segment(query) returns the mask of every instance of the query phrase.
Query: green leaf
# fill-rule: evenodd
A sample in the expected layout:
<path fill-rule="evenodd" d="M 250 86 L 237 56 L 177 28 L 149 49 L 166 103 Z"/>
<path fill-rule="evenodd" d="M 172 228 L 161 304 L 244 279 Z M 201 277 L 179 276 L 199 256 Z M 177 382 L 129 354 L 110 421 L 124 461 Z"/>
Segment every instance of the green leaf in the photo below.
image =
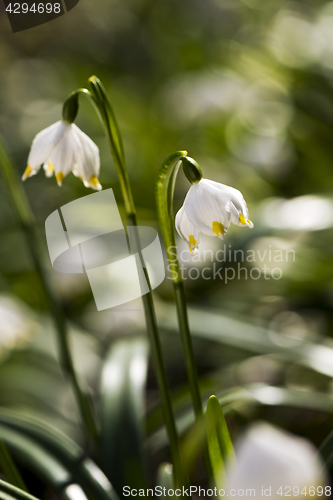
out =
<path fill-rule="evenodd" d="M 70 471 L 47 450 L 43 447 L 35 443 L 32 439 L 28 438 L 21 433 L 13 429 L 8 428 L 0 424 L 0 435 L 14 456 L 28 469 L 32 471 L 54 490 L 63 497 L 64 500 L 87 500 L 87 496 L 79 484 L 77 484 Z"/>
<path fill-rule="evenodd" d="M 133 488 L 145 488 L 146 483 L 143 464 L 142 427 L 142 419 L 144 408 L 148 348 L 145 339 L 118 340 L 111 348 L 106 358 L 102 371 L 100 393 L 100 406 L 101 438 L 100 447 L 103 469 L 115 488 L 119 495 L 121 495 L 123 486 L 127 485 Z"/>
<path fill-rule="evenodd" d="M 38 500 L 37 498 L 24 491 L 23 490 L 12 485 L 4 481 L 0 480 L 0 499 L 3 500 Z"/>
<path fill-rule="evenodd" d="M 55 489 L 61 492 L 64 486 L 73 482 L 72 477 L 68 470 L 45 449 L 32 441 L 21 433 L 0 424 L 0 436 L 3 440 L 10 451 L 17 460 L 29 469 L 33 471 L 42 479 L 51 485 Z"/>
<path fill-rule="evenodd" d="M 235 459 L 235 455 L 234 450 L 224 415 L 218 399 L 214 396 L 211 396 L 208 401 L 206 413 L 207 441 L 209 454 L 213 470 L 215 482 L 218 488 L 222 487 L 224 475 L 225 475 L 225 465 L 230 461 Z"/>
<path fill-rule="evenodd" d="M 93 461 L 85 456 L 83 450 L 73 441 L 67 436 L 55 428 L 35 418 L 20 415 L 12 411 L 0 410 L 0 425 L 6 426 L 20 432 L 33 441 L 47 450 L 55 458 L 69 470 L 75 481 L 80 484 L 89 498 L 99 500 L 117 500 L 118 498 L 111 484 L 103 473 Z"/>
<path fill-rule="evenodd" d="M 14 462 L 5 445 L 0 438 L 0 468 L 3 473 L 11 484 L 25 491 L 28 491 L 24 482 Z"/>
<path fill-rule="evenodd" d="M 198 307 L 189 307 L 188 312 L 192 336 L 223 344 L 247 353 L 262 354 L 270 354 L 280 360 L 295 363 L 333 378 L 333 349 L 328 346 L 306 341 L 300 342 L 294 347 L 280 345 L 272 340 L 274 334 L 275 338 L 279 338 L 279 333 L 270 331 L 257 324 L 247 316 L 242 319 L 236 318 L 227 313 Z M 159 312 L 159 327 L 168 332 L 178 333 L 177 319 L 172 305 L 164 303 Z"/>
<path fill-rule="evenodd" d="M 220 404 L 223 408 L 224 413 L 233 409 L 251 405 L 256 405 L 278 407 L 299 408 L 322 413 L 333 414 L 333 398 L 315 391 L 307 392 L 300 390 L 294 390 L 262 384 L 252 384 L 242 387 L 235 387 L 222 391 L 217 394 Z M 149 446 L 152 454 L 158 453 L 167 446 L 168 442 L 159 408 L 156 406 L 152 413 L 148 414 L 148 418 L 147 432 L 149 436 Z M 177 429 L 180 435 L 185 434 L 194 423 L 195 419 L 193 410 L 188 396 L 187 400 L 188 402 L 185 410 L 181 402 L 175 404 Z M 206 402 L 203 398 L 203 406 L 206 407 Z"/>

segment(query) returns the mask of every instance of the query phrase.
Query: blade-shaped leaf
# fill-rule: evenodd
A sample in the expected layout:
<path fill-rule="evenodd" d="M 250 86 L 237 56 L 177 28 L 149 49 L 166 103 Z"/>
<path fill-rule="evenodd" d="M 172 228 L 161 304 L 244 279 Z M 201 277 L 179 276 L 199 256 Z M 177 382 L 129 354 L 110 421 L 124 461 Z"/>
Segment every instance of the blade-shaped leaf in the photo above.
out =
<path fill-rule="evenodd" d="M 146 484 L 143 463 L 142 430 L 142 423 L 147 366 L 147 342 L 143 339 L 122 340 L 112 346 L 107 356 L 102 372 L 100 392 L 100 408 L 101 434 L 102 438 L 100 446 L 103 469 L 112 483 L 119 495 L 121 495 L 123 486 L 127 485 L 136 488 L 144 488 Z"/>
<path fill-rule="evenodd" d="M 4 481 L 0 480 L 0 499 L 3 500 L 38 500 L 37 498 L 24 491 L 23 490 L 12 485 Z"/>
<path fill-rule="evenodd" d="M 0 410 L 0 425 L 15 429 L 39 445 L 45 448 L 70 471 L 75 481 L 80 484 L 90 499 L 101 500 L 117 500 L 118 498 L 111 484 L 104 474 L 92 460 L 84 456 L 83 450 L 73 441 L 67 436 L 55 428 L 35 418 L 21 415 L 13 411 L 5 410 Z"/>
<path fill-rule="evenodd" d="M 58 492 L 64 500 L 87 500 L 87 497 L 81 487 L 75 483 L 74 479 L 69 471 L 43 447 L 38 445 L 31 439 L 26 437 L 21 433 L 13 429 L 0 425 L 0 435 L 13 455 L 23 464 L 32 471 L 54 490 Z"/>
<path fill-rule="evenodd" d="M 206 413 L 207 441 L 209 454 L 213 470 L 214 479 L 218 488 L 222 487 L 226 464 L 235 458 L 234 450 L 227 425 L 223 412 L 218 399 L 214 396 L 211 396 L 208 401 Z"/>
<path fill-rule="evenodd" d="M 17 460 L 23 464 L 29 469 L 33 471 L 41 478 L 57 490 L 61 491 L 66 484 L 70 484 L 72 482 L 72 477 L 68 470 L 45 449 L 35 443 L 30 439 L 26 437 L 21 433 L 13 429 L 10 429 L 0 424 L 0 437 L 2 438 L 9 450 Z"/>
<path fill-rule="evenodd" d="M 252 384 L 242 387 L 236 387 L 222 391 L 217 395 L 224 412 L 229 409 L 244 405 L 255 404 L 265 406 L 283 407 L 298 408 L 331 414 L 333 413 L 333 397 L 313 391 L 311 393 L 303 391 L 271 386 L 263 384 Z M 165 447 L 168 443 L 162 419 L 159 416 L 159 408 L 156 408 L 152 417 L 152 421 L 153 425 L 148 425 L 151 435 L 148 442 L 150 450 L 155 453 Z M 178 413 L 176 421 L 178 432 L 182 435 L 194 424 L 194 413 L 189 404 L 186 409 Z M 203 400 L 203 405 L 205 409 L 207 403 Z M 158 430 L 156 430 L 159 424 Z"/>
<path fill-rule="evenodd" d="M 25 491 L 28 491 L 24 482 L 15 464 L 12 459 L 12 458 L 7 449 L 7 448 L 0 438 L 0 469 L 6 477 L 9 482 L 15 486 Z"/>
<path fill-rule="evenodd" d="M 301 341 L 292 347 L 281 345 L 272 339 L 280 337 L 279 333 L 270 331 L 259 325 L 249 318 L 245 317 L 241 320 L 221 311 L 189 307 L 188 312 L 193 337 L 221 343 L 244 352 L 259 354 L 270 354 L 280 360 L 295 363 L 333 378 L 333 348 L 307 341 Z M 159 324 L 162 329 L 168 332 L 178 333 L 177 318 L 173 306 L 163 302 L 163 306 L 158 309 Z"/>

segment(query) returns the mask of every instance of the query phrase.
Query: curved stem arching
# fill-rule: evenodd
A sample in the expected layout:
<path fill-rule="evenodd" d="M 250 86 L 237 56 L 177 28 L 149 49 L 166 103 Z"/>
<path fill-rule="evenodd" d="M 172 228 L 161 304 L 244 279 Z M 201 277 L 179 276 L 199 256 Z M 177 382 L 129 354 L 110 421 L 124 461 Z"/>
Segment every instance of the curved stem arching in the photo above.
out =
<path fill-rule="evenodd" d="M 177 485 L 188 485 L 187 473 L 185 469 L 181 453 L 179 439 L 172 407 L 171 397 L 162 351 L 149 277 L 146 271 L 145 267 L 143 267 L 149 290 L 142 298 L 147 328 L 151 346 L 151 351 L 154 368 L 162 402 L 163 413 L 166 427 L 168 434 L 171 454 L 174 467 L 174 471 L 175 481 Z M 103 125 L 114 162 L 115 167 L 119 180 L 129 226 L 137 226 L 136 212 L 131 188 L 127 172 L 122 137 L 110 102 L 107 94 L 100 80 L 93 75 L 89 80 L 91 88 L 91 92 L 86 89 L 80 89 L 77 91 L 86 95 L 92 101 L 101 121 Z M 141 255 L 139 236 L 138 231 L 134 231 L 135 242 L 139 255 Z"/>
<path fill-rule="evenodd" d="M 178 257 L 175 233 L 173 211 L 173 200 L 175 183 L 182 161 L 187 155 L 187 151 L 177 151 L 168 157 L 161 166 L 158 173 L 156 184 L 156 201 L 158 218 L 166 249 L 174 290 L 178 321 L 183 349 L 191 396 L 196 418 L 198 425 L 203 424 L 203 409 L 200 391 L 196 364 L 188 319 L 187 309 L 184 286 Z M 210 462 L 207 450 L 205 445 L 203 456 L 206 472 L 209 480 L 212 475 Z"/>

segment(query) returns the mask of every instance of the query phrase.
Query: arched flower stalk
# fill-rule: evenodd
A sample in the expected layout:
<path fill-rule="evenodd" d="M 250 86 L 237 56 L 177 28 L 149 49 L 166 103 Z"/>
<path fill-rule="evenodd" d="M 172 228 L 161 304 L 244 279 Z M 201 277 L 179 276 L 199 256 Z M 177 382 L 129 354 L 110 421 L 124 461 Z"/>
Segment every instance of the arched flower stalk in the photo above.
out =
<path fill-rule="evenodd" d="M 45 150 L 38 138 L 37 149 L 32 146 L 32 164 L 28 164 L 23 178 L 29 177 L 44 164 L 47 175 L 56 174 L 57 182 L 61 184 L 66 174 L 70 171 L 80 176 L 87 187 L 101 189 L 98 180 L 99 162 L 96 149 L 87 136 L 82 140 L 82 132 L 74 125 L 79 109 L 79 96 L 86 96 L 93 105 L 103 125 L 118 176 L 129 226 L 137 227 L 136 212 L 127 172 L 122 137 L 107 94 L 100 80 L 93 75 L 89 80 L 90 89 L 80 88 L 71 93 L 64 103 L 62 121 L 52 126 L 52 130 L 45 131 L 47 142 Z M 10 165 L 7 170 L 11 195 L 21 223 L 27 235 L 27 240 L 30 247 L 36 268 L 41 278 L 56 323 L 60 341 L 60 349 L 64 365 L 70 375 L 87 434 L 96 443 L 98 437 L 96 424 L 88 396 L 82 389 L 75 370 L 68 342 L 65 316 L 49 284 L 42 266 L 35 234 L 32 229 L 33 217 L 25 195 L 13 174 L 13 170 Z M 157 324 L 149 278 L 144 266 L 145 277 L 151 291 L 142 297 L 154 368 L 161 397 L 163 414 L 168 434 L 173 465 L 175 484 L 187 486 L 188 480 L 180 449 L 179 439 L 176 427 Z M 61 170 L 61 157 L 68 151 L 70 160 L 66 163 L 66 171 Z M 137 253 L 141 254 L 138 232 L 135 232 Z M 77 140 L 81 140 L 83 155 L 77 147 Z M 57 166 L 52 163 L 58 161 Z M 74 139 L 74 144 L 69 139 Z"/>
<path fill-rule="evenodd" d="M 168 157 L 159 169 L 156 184 L 156 203 L 159 222 L 165 245 L 174 290 L 178 320 L 187 372 L 192 400 L 198 426 L 203 418 L 203 410 L 193 346 L 189 326 L 184 288 L 178 256 L 174 251 L 177 247 L 176 243 L 173 210 L 174 187 L 181 164 L 185 174 L 191 185 L 183 206 L 177 214 L 175 223 L 178 233 L 188 244 L 191 251 L 195 252 L 199 245 L 201 232 L 213 236 L 223 238 L 231 222 L 238 225 L 254 227 L 249 218 L 247 206 L 240 192 L 235 189 L 203 178 L 202 170 L 196 161 L 188 157 L 186 151 L 177 151 Z M 207 476 L 211 478 L 211 463 L 206 448 L 204 448 L 204 460 Z"/>
<path fill-rule="evenodd" d="M 104 128 L 114 163 L 124 201 L 128 224 L 137 228 L 136 212 L 126 166 L 123 143 L 120 131 L 108 96 L 100 80 L 93 75 L 89 80 L 90 89 L 79 89 L 71 94 L 65 102 L 63 108 L 63 120 L 70 123 L 74 122 L 79 108 L 78 99 L 81 94 L 89 98 L 98 114 Z M 143 266 L 145 277 L 149 287 L 149 292 L 142 297 L 148 334 L 150 339 L 151 353 L 155 372 L 162 402 L 162 408 L 170 445 L 170 449 L 174 468 L 175 484 L 180 485 L 188 484 L 187 474 L 184 465 L 180 449 L 180 445 L 173 412 L 169 387 L 164 362 L 151 289 L 149 278 L 145 266 Z M 138 254 L 142 260 L 138 230 L 134 234 L 136 247 Z"/>

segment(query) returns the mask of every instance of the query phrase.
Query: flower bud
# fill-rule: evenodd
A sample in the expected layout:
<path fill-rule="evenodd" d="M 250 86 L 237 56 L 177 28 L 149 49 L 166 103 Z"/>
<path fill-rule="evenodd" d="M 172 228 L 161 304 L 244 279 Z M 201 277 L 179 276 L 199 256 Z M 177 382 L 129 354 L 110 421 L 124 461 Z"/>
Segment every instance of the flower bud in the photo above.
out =
<path fill-rule="evenodd" d="M 79 108 L 78 97 L 78 93 L 73 91 L 67 99 L 63 105 L 62 116 L 63 121 L 69 123 L 73 123 L 78 113 Z"/>
<path fill-rule="evenodd" d="M 203 174 L 201 168 L 197 162 L 192 158 L 185 156 L 184 156 L 181 161 L 182 161 L 184 174 L 185 174 L 190 183 L 193 184 L 198 182 L 203 178 Z"/>

